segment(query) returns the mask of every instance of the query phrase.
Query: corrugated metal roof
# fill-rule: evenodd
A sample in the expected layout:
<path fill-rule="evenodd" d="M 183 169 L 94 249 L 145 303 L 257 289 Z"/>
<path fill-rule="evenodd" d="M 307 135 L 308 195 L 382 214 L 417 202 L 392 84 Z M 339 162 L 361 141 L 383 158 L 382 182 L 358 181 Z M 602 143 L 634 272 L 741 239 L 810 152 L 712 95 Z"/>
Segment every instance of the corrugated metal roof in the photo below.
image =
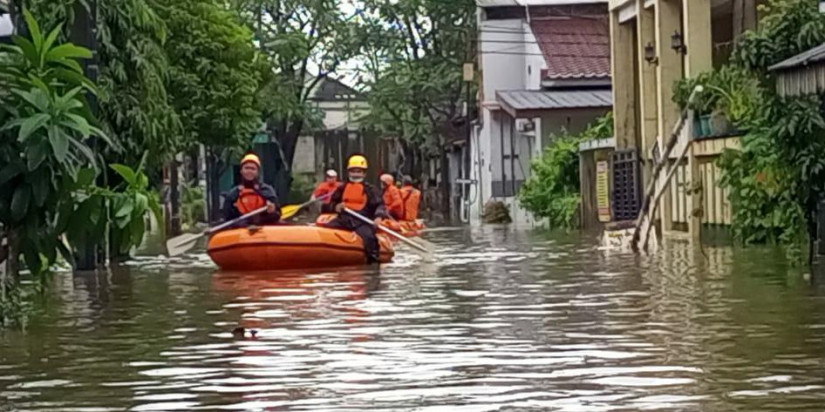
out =
<path fill-rule="evenodd" d="M 770 67 L 769 70 L 774 71 L 792 69 L 809 65 L 810 64 L 825 61 L 825 42 L 824 44 L 790 58 Z"/>
<path fill-rule="evenodd" d="M 533 90 L 510 90 L 496 92 L 497 101 L 510 113 L 531 110 L 549 110 L 612 107 L 613 101 L 612 90 L 581 90 L 559 91 Z"/>

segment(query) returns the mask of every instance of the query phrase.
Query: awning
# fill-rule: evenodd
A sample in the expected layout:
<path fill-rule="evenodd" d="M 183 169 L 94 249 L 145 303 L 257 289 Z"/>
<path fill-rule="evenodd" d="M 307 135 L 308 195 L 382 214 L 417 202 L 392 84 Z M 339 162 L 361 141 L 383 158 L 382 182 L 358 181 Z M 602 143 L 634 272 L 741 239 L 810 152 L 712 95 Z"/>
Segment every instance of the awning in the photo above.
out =
<path fill-rule="evenodd" d="M 815 94 L 825 91 L 825 43 L 819 46 L 790 58 L 770 67 L 769 70 L 776 73 L 776 82 L 777 92 L 782 96 L 795 96 L 811 94 Z"/>
<path fill-rule="evenodd" d="M 613 96 L 611 90 L 574 90 L 558 91 L 536 90 L 511 90 L 496 92 L 496 99 L 504 110 L 514 118 L 532 118 L 539 117 L 549 111 L 559 110 L 612 108 L 613 102 Z"/>
<path fill-rule="evenodd" d="M 825 61 L 825 43 L 819 46 L 805 52 L 799 54 L 774 65 L 769 68 L 770 71 L 776 71 L 796 69 L 807 66 L 812 63 Z"/>

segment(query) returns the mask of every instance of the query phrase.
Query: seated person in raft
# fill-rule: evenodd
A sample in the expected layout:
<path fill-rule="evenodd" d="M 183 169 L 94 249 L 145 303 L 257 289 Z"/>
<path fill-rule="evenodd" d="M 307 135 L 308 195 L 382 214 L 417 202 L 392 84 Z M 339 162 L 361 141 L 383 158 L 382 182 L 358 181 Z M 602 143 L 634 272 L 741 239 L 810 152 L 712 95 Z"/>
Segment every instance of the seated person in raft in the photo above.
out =
<path fill-rule="evenodd" d="M 246 227 L 254 229 L 262 225 L 274 225 L 280 221 L 280 209 L 277 196 L 273 187 L 259 180 L 261 162 L 258 156 L 254 154 L 248 154 L 241 160 L 241 184 L 230 191 L 225 197 L 223 215 L 226 221 L 232 220 L 266 206 L 267 210 L 262 214 L 254 216 L 236 224 L 233 228 Z"/>
<path fill-rule="evenodd" d="M 364 181 L 367 168 L 367 159 L 361 155 L 353 155 L 348 162 L 348 181 L 336 189 L 331 198 L 330 205 L 339 215 L 325 227 L 353 231 L 363 240 L 365 253 L 368 264 L 379 262 L 380 255 L 380 248 L 375 227 L 356 218 L 347 213 L 344 209 L 347 208 L 373 221 L 378 225 L 382 224 L 383 219 L 389 218 L 380 192 L 375 187 Z"/>

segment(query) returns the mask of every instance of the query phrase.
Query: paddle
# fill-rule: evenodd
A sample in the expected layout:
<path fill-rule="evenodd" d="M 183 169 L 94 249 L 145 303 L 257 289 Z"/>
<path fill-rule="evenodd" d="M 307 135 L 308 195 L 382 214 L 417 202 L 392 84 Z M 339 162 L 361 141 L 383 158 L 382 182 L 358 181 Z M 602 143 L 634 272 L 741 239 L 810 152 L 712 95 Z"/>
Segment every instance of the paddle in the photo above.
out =
<path fill-rule="evenodd" d="M 348 208 L 344 208 L 344 211 L 350 215 L 366 223 L 371 225 L 403 242 L 417 250 L 427 255 L 432 255 L 434 248 L 429 244 L 430 248 L 424 246 L 390 229 L 383 226 L 377 225 L 369 219 Z"/>
<path fill-rule="evenodd" d="M 302 204 L 298 205 L 292 205 L 284 206 L 281 210 L 281 220 L 286 220 L 291 218 L 304 208 L 313 204 L 316 202 L 322 201 L 331 196 L 332 192 L 322 196 L 308 201 Z"/>
<path fill-rule="evenodd" d="M 209 229 L 197 234 L 186 234 L 170 239 L 167 243 L 167 249 L 169 257 L 179 256 L 194 247 L 196 241 L 201 238 L 236 224 L 245 220 L 263 213 L 267 210 L 266 206 L 239 217 Z"/>

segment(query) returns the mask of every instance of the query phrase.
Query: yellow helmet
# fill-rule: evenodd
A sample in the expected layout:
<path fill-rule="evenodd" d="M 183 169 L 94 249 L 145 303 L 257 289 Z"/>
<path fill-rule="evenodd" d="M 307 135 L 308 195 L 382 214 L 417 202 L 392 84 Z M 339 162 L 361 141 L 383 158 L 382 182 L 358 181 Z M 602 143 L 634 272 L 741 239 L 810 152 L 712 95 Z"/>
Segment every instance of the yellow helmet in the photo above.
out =
<path fill-rule="evenodd" d="M 261 163 L 260 159 L 257 155 L 250 153 L 243 157 L 241 161 L 241 166 L 242 166 L 247 163 L 252 163 L 256 164 L 259 168 L 261 167 Z"/>
<path fill-rule="evenodd" d="M 347 169 L 355 169 L 353 168 L 367 169 L 368 167 L 367 159 L 361 155 L 354 155 L 349 158 Z"/>

